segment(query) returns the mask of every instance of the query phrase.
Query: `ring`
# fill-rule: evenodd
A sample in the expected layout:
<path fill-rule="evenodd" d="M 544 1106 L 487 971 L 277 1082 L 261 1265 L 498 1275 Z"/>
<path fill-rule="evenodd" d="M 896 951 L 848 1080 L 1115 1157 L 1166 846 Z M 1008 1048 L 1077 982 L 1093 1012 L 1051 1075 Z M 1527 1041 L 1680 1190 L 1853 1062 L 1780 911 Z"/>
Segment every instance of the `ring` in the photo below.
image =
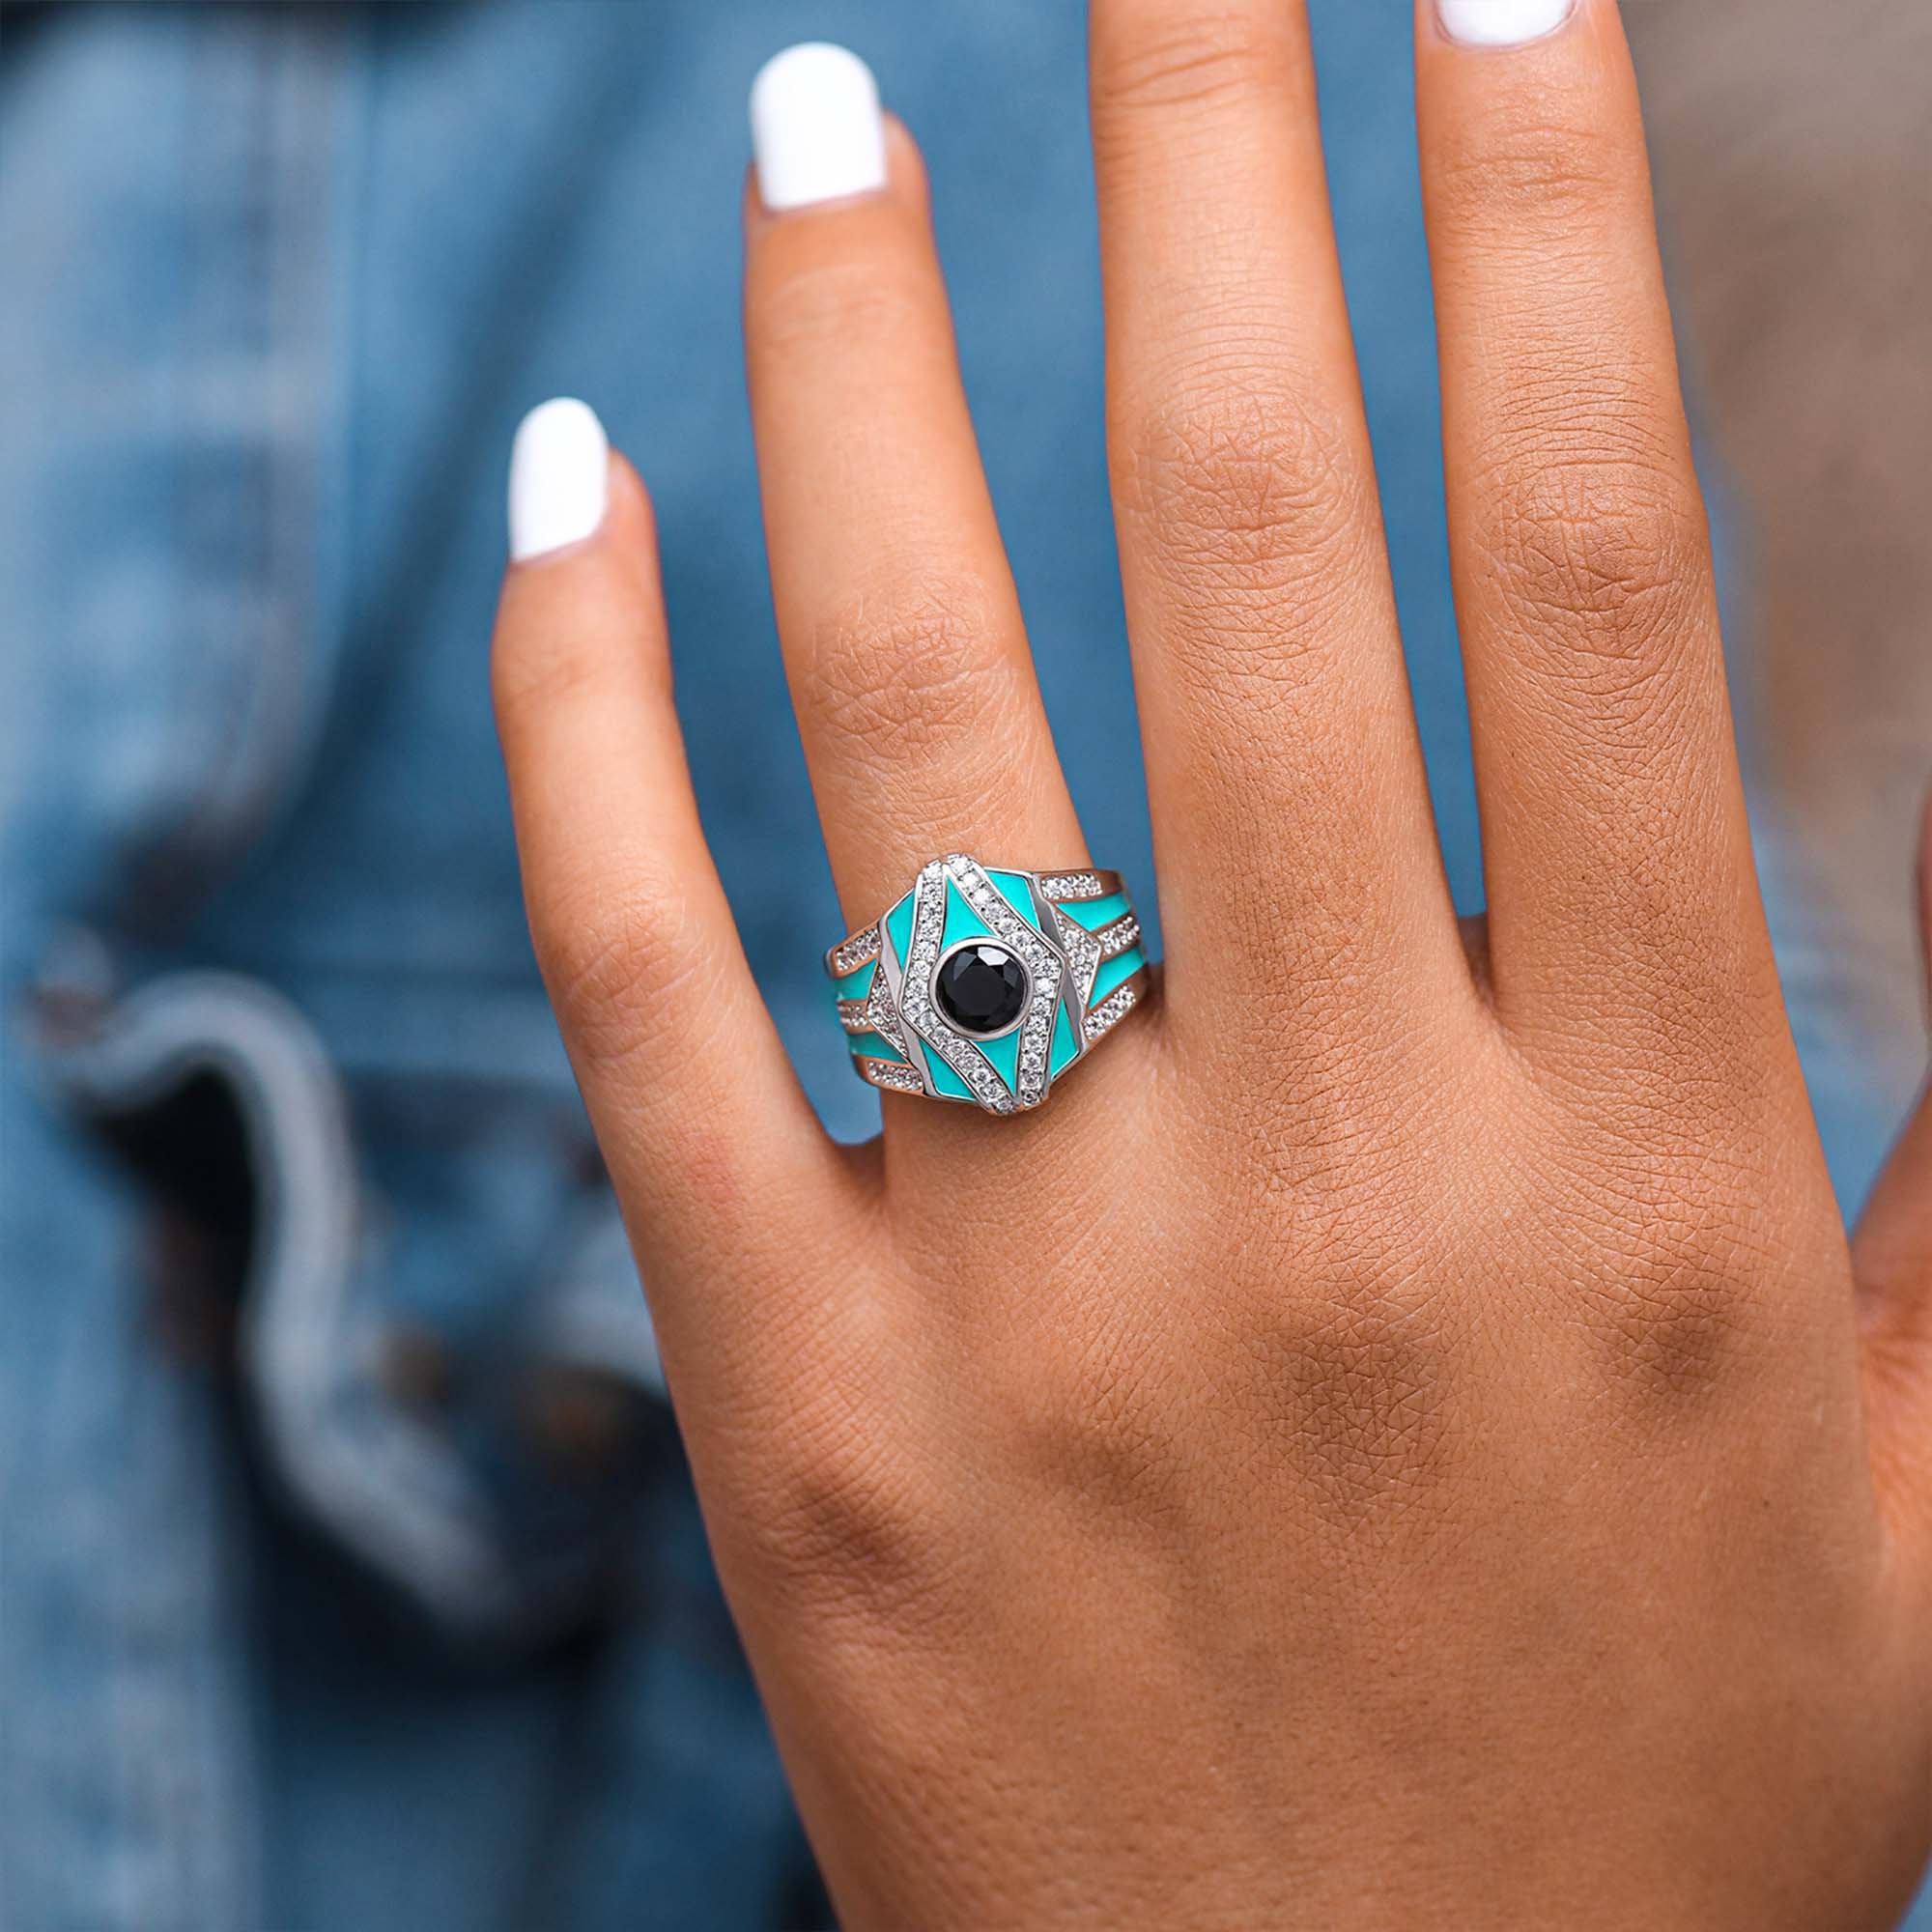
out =
<path fill-rule="evenodd" d="M 1033 871 L 985 867 L 969 855 L 953 854 L 923 866 L 910 891 L 877 921 L 831 948 L 824 959 L 857 1073 L 880 1090 L 971 1103 L 1002 1116 L 1040 1105 L 1055 1082 L 1146 997 L 1150 975 L 1140 926 L 1119 873 L 1101 870 Z"/>

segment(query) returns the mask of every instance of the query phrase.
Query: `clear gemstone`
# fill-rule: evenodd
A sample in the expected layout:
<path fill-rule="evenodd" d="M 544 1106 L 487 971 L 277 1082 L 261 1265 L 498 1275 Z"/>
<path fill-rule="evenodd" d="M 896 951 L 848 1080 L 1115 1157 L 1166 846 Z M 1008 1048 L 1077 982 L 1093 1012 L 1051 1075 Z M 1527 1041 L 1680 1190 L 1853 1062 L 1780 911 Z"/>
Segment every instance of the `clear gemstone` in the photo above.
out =
<path fill-rule="evenodd" d="M 1096 1038 L 1122 1018 L 1136 1003 L 1137 991 L 1129 982 L 1118 989 L 1087 1014 L 1084 1030 L 1089 1040 Z"/>

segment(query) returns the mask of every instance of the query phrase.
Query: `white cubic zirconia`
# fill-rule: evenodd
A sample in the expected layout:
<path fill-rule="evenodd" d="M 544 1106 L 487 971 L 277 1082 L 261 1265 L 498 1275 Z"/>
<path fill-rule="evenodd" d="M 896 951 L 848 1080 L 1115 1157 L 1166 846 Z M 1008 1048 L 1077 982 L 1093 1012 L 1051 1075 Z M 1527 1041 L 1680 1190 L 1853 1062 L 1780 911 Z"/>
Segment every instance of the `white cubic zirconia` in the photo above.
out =
<path fill-rule="evenodd" d="M 1053 918 L 1063 949 L 1066 955 L 1074 985 L 1084 1006 L 1089 997 L 1101 960 L 1100 942 L 1055 906 L 1053 910 Z"/>
<path fill-rule="evenodd" d="M 1137 1003 L 1139 995 L 1135 985 L 1131 980 L 1117 989 L 1086 1015 L 1085 1032 L 1090 1042 L 1097 1038 L 1119 1021 Z"/>
<path fill-rule="evenodd" d="M 832 961 L 835 977 L 842 977 L 856 971 L 868 961 L 878 956 L 881 950 L 880 932 L 876 924 L 860 933 L 853 935 L 834 950 Z"/>
<path fill-rule="evenodd" d="M 884 971 L 879 971 L 875 976 L 869 998 L 864 1009 L 868 1027 L 887 1040 L 901 1056 L 910 1057 L 898 1021 L 898 1012 L 893 1001 Z"/>

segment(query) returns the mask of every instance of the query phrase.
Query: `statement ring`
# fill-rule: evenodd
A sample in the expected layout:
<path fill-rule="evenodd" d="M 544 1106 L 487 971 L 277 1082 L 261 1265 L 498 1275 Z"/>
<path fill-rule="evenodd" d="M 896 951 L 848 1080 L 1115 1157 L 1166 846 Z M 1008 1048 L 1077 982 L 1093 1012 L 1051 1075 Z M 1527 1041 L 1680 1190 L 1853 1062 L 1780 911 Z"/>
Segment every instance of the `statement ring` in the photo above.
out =
<path fill-rule="evenodd" d="M 824 957 L 857 1073 L 880 1090 L 971 1103 L 1002 1116 L 1043 1102 L 1052 1085 L 1147 996 L 1149 970 L 1137 919 L 1119 873 L 1090 868 L 1042 872 L 984 867 L 969 855 L 955 854 L 924 864 L 910 890 L 877 921 L 833 947 Z"/>

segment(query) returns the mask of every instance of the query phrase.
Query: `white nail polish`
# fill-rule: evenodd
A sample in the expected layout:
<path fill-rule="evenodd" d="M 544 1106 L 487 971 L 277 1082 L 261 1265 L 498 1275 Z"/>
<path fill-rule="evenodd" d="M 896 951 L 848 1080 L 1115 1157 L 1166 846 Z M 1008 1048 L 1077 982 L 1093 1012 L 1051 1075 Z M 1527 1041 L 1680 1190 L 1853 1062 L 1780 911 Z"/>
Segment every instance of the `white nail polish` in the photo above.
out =
<path fill-rule="evenodd" d="M 850 50 L 823 42 L 794 45 L 770 59 L 754 78 L 750 94 L 750 115 L 759 198 L 767 210 L 779 212 L 881 189 L 887 181 L 884 128 L 877 87 L 869 68 Z"/>
<path fill-rule="evenodd" d="M 1513 46 L 1546 37 L 1560 28 L 1574 12 L 1576 0 L 1437 0 L 1438 17 L 1444 33 L 1450 39 L 1470 46 Z"/>
<path fill-rule="evenodd" d="M 509 545 L 513 562 L 532 558 L 591 536 L 603 524 L 608 502 L 608 440 L 598 417 L 582 401 L 558 397 L 535 407 L 521 422 L 513 441 L 508 487 Z"/>

